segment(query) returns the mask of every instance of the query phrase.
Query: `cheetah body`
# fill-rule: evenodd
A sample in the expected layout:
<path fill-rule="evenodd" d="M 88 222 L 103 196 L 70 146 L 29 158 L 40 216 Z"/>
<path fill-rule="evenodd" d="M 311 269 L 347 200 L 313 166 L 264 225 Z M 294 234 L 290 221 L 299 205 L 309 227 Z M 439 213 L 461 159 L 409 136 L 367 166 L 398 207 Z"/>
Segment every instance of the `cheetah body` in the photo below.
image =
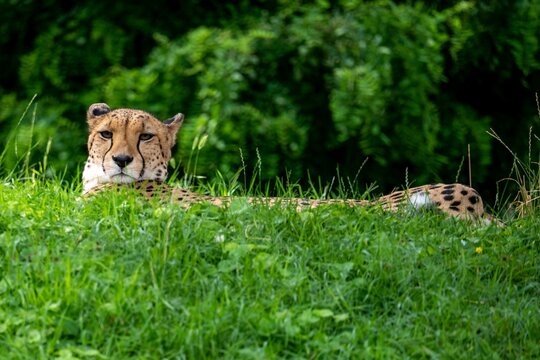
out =
<path fill-rule="evenodd" d="M 89 127 L 88 148 L 89 155 L 83 173 L 84 194 L 92 194 L 119 184 L 133 187 L 147 196 L 173 200 L 182 206 L 188 207 L 194 203 L 206 202 L 219 206 L 226 206 L 230 201 L 230 197 L 215 197 L 199 194 L 186 189 L 172 188 L 163 183 L 167 175 L 167 164 L 171 157 L 171 150 L 176 141 L 176 135 L 185 117 L 181 113 L 163 122 L 146 112 L 140 110 L 126 109 L 111 110 L 107 104 L 99 103 L 90 106 L 87 113 L 87 119 Z M 294 198 L 248 198 L 248 202 L 261 202 L 269 205 L 282 204 L 290 204 L 300 209 L 317 207 L 321 205 L 341 203 L 350 206 L 367 206 L 376 205 L 392 212 L 404 206 L 416 208 L 437 208 L 450 216 L 465 219 L 482 219 L 489 222 L 491 218 L 484 210 L 482 199 L 476 190 L 468 186 L 457 184 L 434 184 L 415 187 L 400 191 L 396 191 L 372 201 L 364 200 L 313 200 Z"/>

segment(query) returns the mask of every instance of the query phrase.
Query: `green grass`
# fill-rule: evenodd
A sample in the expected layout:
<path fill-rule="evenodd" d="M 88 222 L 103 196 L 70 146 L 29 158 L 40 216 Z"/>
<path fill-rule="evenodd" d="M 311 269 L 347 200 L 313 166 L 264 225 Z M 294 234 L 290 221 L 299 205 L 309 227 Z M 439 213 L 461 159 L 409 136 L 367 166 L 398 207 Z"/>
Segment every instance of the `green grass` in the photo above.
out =
<path fill-rule="evenodd" d="M 391 214 L 375 209 L 328 206 L 299 213 L 292 209 L 251 206 L 239 198 L 226 210 L 202 204 L 185 211 L 171 204 L 146 201 L 131 193 L 109 193 L 81 201 L 78 190 L 56 181 L 5 181 L 0 184 L 0 352 L 2 358 L 25 359 L 225 358 L 240 359 L 307 358 L 375 358 L 386 359 L 419 358 L 465 359 L 530 358 L 540 357 L 540 222 L 534 217 L 515 220 L 506 227 L 478 226 L 429 213 L 412 216 L 406 213 Z"/>

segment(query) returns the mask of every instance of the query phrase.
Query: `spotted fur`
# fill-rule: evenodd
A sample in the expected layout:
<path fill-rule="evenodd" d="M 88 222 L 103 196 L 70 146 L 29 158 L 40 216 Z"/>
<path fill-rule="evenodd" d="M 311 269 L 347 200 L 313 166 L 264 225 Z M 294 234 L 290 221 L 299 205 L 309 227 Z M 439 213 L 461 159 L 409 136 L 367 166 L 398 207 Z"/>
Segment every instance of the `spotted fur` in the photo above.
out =
<path fill-rule="evenodd" d="M 219 206 L 226 206 L 230 201 L 230 197 L 215 197 L 199 194 L 186 189 L 172 188 L 163 183 L 167 175 L 167 164 L 171 157 L 171 150 L 175 143 L 177 133 L 184 119 L 184 115 L 178 114 L 163 123 L 145 111 L 126 109 L 111 110 L 107 104 L 99 103 L 90 106 L 87 113 L 89 129 L 88 148 L 89 155 L 83 174 L 84 194 L 91 194 L 113 187 L 115 183 L 133 187 L 149 198 L 156 197 L 166 200 L 171 200 L 184 207 L 188 207 L 194 203 L 206 202 Z M 400 191 L 396 191 L 372 201 L 351 199 L 345 200 L 316 200 L 293 198 L 247 198 L 250 203 L 264 203 L 269 205 L 284 204 L 292 205 L 300 209 L 311 208 L 327 204 L 343 204 L 349 206 L 379 206 L 388 211 L 394 211 L 402 207 L 417 208 L 435 208 L 453 217 L 464 219 L 476 219 L 490 222 L 494 219 L 485 212 L 482 199 L 476 190 L 468 186 L 456 183 L 424 185 Z"/>

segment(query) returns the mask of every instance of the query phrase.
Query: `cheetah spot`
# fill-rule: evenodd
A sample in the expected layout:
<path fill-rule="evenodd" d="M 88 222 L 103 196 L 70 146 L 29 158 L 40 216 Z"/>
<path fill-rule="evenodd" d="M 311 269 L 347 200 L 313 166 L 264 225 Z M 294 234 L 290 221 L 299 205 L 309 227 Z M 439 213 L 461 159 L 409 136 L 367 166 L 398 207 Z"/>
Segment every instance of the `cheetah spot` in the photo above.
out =
<path fill-rule="evenodd" d="M 472 196 L 468 198 L 470 199 L 469 200 L 471 204 L 476 204 L 478 201 L 478 196 Z"/>
<path fill-rule="evenodd" d="M 450 201 L 454 200 L 454 196 L 452 195 L 447 195 L 442 198 L 446 201 Z"/>

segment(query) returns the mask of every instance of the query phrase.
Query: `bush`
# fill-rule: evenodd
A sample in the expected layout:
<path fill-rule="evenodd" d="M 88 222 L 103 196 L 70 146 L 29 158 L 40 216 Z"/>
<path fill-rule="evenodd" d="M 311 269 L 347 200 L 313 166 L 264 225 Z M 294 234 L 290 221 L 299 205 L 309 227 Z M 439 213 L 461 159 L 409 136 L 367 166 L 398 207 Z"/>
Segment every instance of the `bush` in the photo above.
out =
<path fill-rule="evenodd" d="M 39 107 L 35 117 L 36 141 L 31 162 L 39 161 L 51 136 L 55 137 L 50 153 L 50 165 L 74 175 L 85 157 L 85 110 L 90 103 L 107 100 L 112 107 L 134 107 L 151 111 L 163 119 L 181 110 L 188 116 L 176 158 L 185 162 L 202 134 L 209 135 L 206 146 L 200 151 L 197 169 L 188 169 L 210 177 L 218 171 L 230 176 L 245 164 L 249 175 L 262 159 L 262 180 L 287 175 L 294 181 L 309 174 L 327 181 L 339 171 L 342 176 L 354 176 L 366 158 L 370 158 L 359 177 L 366 183 L 377 181 L 384 189 L 404 183 L 406 175 L 411 183 L 469 179 L 462 167 L 470 143 L 474 184 L 493 183 L 508 174 L 512 160 L 500 148 L 492 149 L 487 130 L 491 127 L 507 135 L 509 146 L 520 154 L 528 150 L 522 137 L 537 115 L 532 90 L 539 68 L 540 1 L 502 1 L 492 4 L 462 1 L 397 4 L 389 0 L 367 2 L 351 0 L 304 5 L 297 3 L 241 1 L 236 6 L 205 0 L 205 11 L 199 2 L 186 1 L 167 8 L 162 0 L 127 9 L 122 3 L 80 2 L 65 5 L 49 0 L 42 3 L 0 3 L 0 48 L 13 56 L 0 59 L 4 71 L 0 77 L 0 130 L 11 135 L 31 123 L 27 117 L 20 126 L 16 125 L 30 98 L 38 92 Z M 5 157 L 4 168 L 12 167 L 18 160 L 12 148 Z M 6 147 L 8 135 L 0 141 Z"/>
<path fill-rule="evenodd" d="M 107 80 L 106 97 L 111 104 L 130 104 L 166 116 L 178 111 L 187 112 L 187 120 L 182 138 L 181 152 L 184 159 L 189 155 L 193 138 L 198 134 L 209 134 L 208 145 L 199 156 L 200 173 L 211 174 L 213 166 L 226 173 L 233 173 L 242 166 L 239 148 L 249 156 L 248 165 L 255 166 L 257 152 L 262 157 L 262 179 L 270 179 L 289 170 L 293 178 L 305 176 L 308 171 L 327 177 L 332 176 L 339 164 L 344 175 L 354 175 L 366 157 L 371 158 L 370 172 L 364 178 L 379 181 L 383 185 L 396 184 L 395 176 L 404 176 L 406 167 L 417 182 L 433 181 L 433 174 L 454 178 L 469 143 L 475 150 L 474 167 L 483 169 L 490 161 L 490 139 L 482 135 L 489 126 L 489 119 L 480 117 L 469 107 L 462 105 L 449 114 L 439 115 L 440 87 L 444 79 L 444 49 L 454 43 L 453 51 L 458 51 L 456 38 L 462 33 L 448 34 L 447 27 L 471 8 L 465 7 L 436 14 L 419 7 L 376 2 L 357 6 L 354 10 L 329 12 L 319 7 L 303 7 L 301 13 L 273 15 L 243 30 L 200 28 L 175 42 L 158 36 L 159 44 L 144 67 L 112 73 Z M 478 171 L 476 180 L 482 180 L 486 173 Z M 446 151 L 450 142 L 454 151 Z"/>

